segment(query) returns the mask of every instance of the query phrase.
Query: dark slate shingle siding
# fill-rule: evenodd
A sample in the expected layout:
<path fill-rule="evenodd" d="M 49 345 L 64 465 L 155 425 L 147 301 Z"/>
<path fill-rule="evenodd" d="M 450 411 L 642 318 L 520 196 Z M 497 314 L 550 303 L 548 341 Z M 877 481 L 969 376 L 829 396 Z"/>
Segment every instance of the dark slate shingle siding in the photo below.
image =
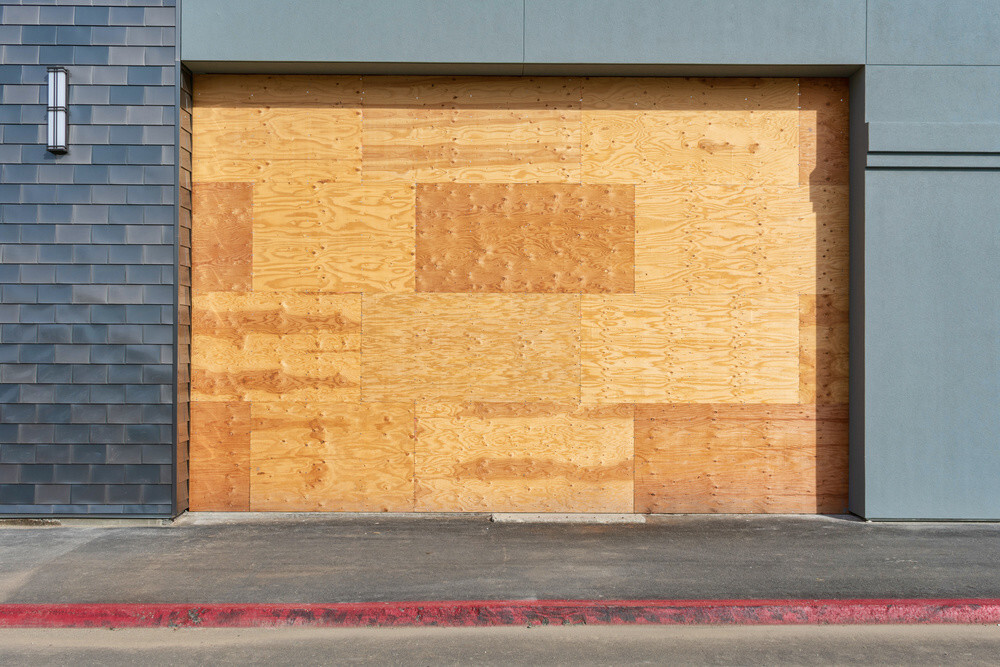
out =
<path fill-rule="evenodd" d="M 0 369 L 0 514 L 93 515 L 170 515 L 174 492 L 173 377 L 176 138 L 175 4 L 173 0 L 5 0 L 0 6 Z M 70 152 L 57 157 L 45 151 L 45 77 L 48 64 L 69 67 Z"/>

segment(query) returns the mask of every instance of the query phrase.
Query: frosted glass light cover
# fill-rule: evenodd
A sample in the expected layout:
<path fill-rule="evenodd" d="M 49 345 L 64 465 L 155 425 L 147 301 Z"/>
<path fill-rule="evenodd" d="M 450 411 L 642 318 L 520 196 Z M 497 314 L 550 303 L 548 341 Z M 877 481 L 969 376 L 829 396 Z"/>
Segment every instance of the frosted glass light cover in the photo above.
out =
<path fill-rule="evenodd" d="M 47 144 L 49 152 L 62 153 L 67 151 L 68 116 L 67 103 L 67 71 L 62 68 L 50 68 L 47 73 Z"/>

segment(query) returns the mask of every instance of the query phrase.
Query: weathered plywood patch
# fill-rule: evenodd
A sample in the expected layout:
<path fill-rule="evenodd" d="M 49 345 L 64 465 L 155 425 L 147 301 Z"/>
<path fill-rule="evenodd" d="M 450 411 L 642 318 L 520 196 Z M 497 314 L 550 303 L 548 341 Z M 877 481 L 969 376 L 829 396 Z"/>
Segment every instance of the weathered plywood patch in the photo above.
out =
<path fill-rule="evenodd" d="M 248 291 L 251 287 L 252 208 L 253 196 L 253 184 L 237 183 L 195 183 L 192 188 L 191 273 L 192 289 L 196 291 Z"/>
<path fill-rule="evenodd" d="M 350 401 L 360 398 L 361 295 L 280 294 L 258 293 L 203 293 L 194 305 L 192 315 L 192 399 L 223 401 L 245 400 Z"/>
<path fill-rule="evenodd" d="M 416 504 L 417 511 L 632 512 L 632 445 L 633 409 L 630 405 L 586 406 L 539 403 L 417 403 Z"/>
<path fill-rule="evenodd" d="M 800 134 L 799 150 L 800 158 L 799 182 L 804 185 L 847 185 L 849 170 L 849 88 L 847 79 L 831 78 L 803 78 L 799 80 L 800 92 L 799 102 Z"/>
<path fill-rule="evenodd" d="M 436 292 L 633 292 L 634 283 L 634 252 L 635 236 L 633 187 L 628 185 L 514 184 L 422 184 L 417 186 L 416 211 L 416 291 Z"/>
<path fill-rule="evenodd" d="M 800 402 L 824 405 L 847 404 L 849 396 L 849 349 L 848 344 L 849 328 L 848 310 L 846 294 L 800 295 Z"/>
<path fill-rule="evenodd" d="M 364 295 L 364 331 L 362 357 L 363 401 L 423 400 L 494 401 L 574 401 L 579 399 L 580 322 L 578 295 L 423 294 L 403 295 L 369 294 Z"/>
<path fill-rule="evenodd" d="M 582 300 L 582 397 L 585 402 L 615 403 L 626 402 L 649 403 L 672 402 L 690 403 L 737 402 L 779 403 L 798 400 L 798 298 L 794 296 L 747 297 L 720 295 L 583 295 Z"/>
<path fill-rule="evenodd" d="M 208 402 L 192 401 L 190 405 L 189 500 L 191 511 L 249 511 L 250 453 L 251 415 L 249 402 Z"/>
<path fill-rule="evenodd" d="M 414 413 L 412 403 L 382 403 L 354 404 L 283 402 L 255 402 L 252 408 L 253 428 L 251 442 L 250 510 L 255 511 L 407 511 L 413 510 L 413 490 Z"/>
<path fill-rule="evenodd" d="M 833 513 L 846 511 L 847 491 L 847 406 L 781 405 L 673 405 L 637 405 L 635 424 L 635 501 L 636 511 L 672 513 Z"/>

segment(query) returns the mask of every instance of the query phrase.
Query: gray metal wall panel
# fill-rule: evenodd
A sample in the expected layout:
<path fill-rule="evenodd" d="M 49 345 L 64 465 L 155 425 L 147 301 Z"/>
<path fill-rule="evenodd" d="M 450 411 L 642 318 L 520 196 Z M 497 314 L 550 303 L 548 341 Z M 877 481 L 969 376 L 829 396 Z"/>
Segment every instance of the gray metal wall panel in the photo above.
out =
<path fill-rule="evenodd" d="M 182 58 L 186 61 L 244 61 L 394 63 L 520 63 L 523 55 L 522 0 L 335 0 L 198 0 L 182 4 Z"/>
<path fill-rule="evenodd" d="M 1000 5 L 992 0 L 870 0 L 868 4 L 868 50 L 867 59 L 869 64 L 947 65 L 1000 65 Z"/>
<path fill-rule="evenodd" d="M 902 152 L 919 153 L 923 152 L 946 153 L 1000 153 L 1000 122 L 992 123 L 921 123 L 884 122 L 869 124 L 868 134 L 869 138 L 868 150 L 875 153 L 890 152 Z"/>
<path fill-rule="evenodd" d="M 865 59 L 865 2 L 861 0 L 757 0 L 750 2 L 742 0 L 525 0 L 525 62 L 534 63 L 835 64 L 862 64 Z"/>
<path fill-rule="evenodd" d="M 865 515 L 871 518 L 1000 518 L 1000 449 L 997 445 L 1000 420 L 1000 261 L 1000 171 L 919 171 L 869 171 L 866 177 L 865 248 L 864 450 L 866 487 Z"/>
<path fill-rule="evenodd" d="M 127 6 L 116 0 L 78 2 L 1 4 L 0 124 L 2 128 L 0 207 L 0 514 L 168 515 L 171 511 L 173 478 L 173 237 L 176 224 L 174 138 L 174 0 L 147 0 Z M 69 70 L 70 153 L 56 157 L 44 147 L 46 65 L 66 65 Z"/>
<path fill-rule="evenodd" d="M 872 66 L 866 68 L 868 73 L 866 119 L 871 122 L 942 123 L 996 123 L 1000 118 L 1000 67 L 987 66 L 975 67 L 947 66 Z"/>

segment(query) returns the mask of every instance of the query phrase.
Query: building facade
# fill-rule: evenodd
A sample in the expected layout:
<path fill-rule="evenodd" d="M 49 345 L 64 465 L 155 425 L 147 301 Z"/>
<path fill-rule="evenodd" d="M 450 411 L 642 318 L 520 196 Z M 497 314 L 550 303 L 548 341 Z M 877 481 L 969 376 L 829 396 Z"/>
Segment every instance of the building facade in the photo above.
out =
<path fill-rule="evenodd" d="M 849 329 L 849 427 L 833 446 L 844 454 L 846 509 L 870 519 L 1000 519 L 1000 279 L 999 186 L 1000 3 L 990 0 L 653 1 L 505 0 L 248 1 L 191 0 L 8 1 L 1 4 L 0 206 L 0 515 L 171 516 L 188 509 L 249 509 L 703 511 L 842 511 L 842 504 L 781 504 L 801 468 L 776 421 L 809 430 L 813 497 L 820 495 L 819 443 L 830 442 L 817 411 L 782 418 L 780 405 L 839 406 L 834 372 L 801 399 L 802 331 Z M 749 208 L 690 199 L 712 187 L 842 187 L 849 234 L 849 313 L 794 317 L 795 346 L 765 365 L 777 393 L 742 391 L 754 347 L 721 375 L 703 364 L 714 348 L 696 349 L 689 363 L 659 356 L 623 381 L 614 364 L 640 357 L 644 339 L 660 351 L 683 347 L 674 327 L 656 344 L 656 327 L 640 318 L 644 283 L 670 262 L 669 246 L 652 248 L 666 262 L 642 264 L 643 201 L 633 188 L 681 186 L 690 216 L 742 220 L 774 201 L 758 197 Z M 467 321 L 470 301 L 451 307 L 447 299 L 477 292 L 496 302 L 483 312 L 515 319 L 544 302 L 516 339 L 521 347 L 555 334 L 556 301 L 578 311 L 577 394 L 558 393 L 560 375 L 433 376 L 412 345 L 429 323 L 469 334 L 451 352 L 500 349 Z M 574 264 L 517 288 L 535 268 L 524 238 L 492 279 L 441 244 L 462 224 L 499 226 L 514 218 L 499 206 L 489 220 L 468 217 L 526 196 L 569 202 L 565 235 L 594 220 L 618 235 L 591 253 L 582 243 L 565 247 Z M 200 316 L 198 285 L 213 268 L 245 268 L 226 290 L 276 292 L 279 342 L 313 331 L 308 368 L 357 348 L 357 379 L 348 364 L 321 378 L 325 393 L 295 395 L 302 385 L 270 372 L 295 360 L 246 357 L 258 302 L 238 296 Z M 386 224 L 365 227 L 356 247 L 341 228 L 328 233 L 273 207 L 295 182 L 313 189 L 289 205 L 388 211 Z M 335 448 L 304 463 L 280 443 L 331 443 L 334 425 L 350 421 L 345 442 L 397 437 L 403 449 L 344 461 Z M 395 203 L 413 201 L 411 284 L 376 275 L 393 241 L 372 245 L 378 233 L 399 233 Z M 68 70 L 68 151 L 46 150 L 47 68 Z M 498 465 L 497 442 L 556 443 L 554 423 L 582 443 L 593 428 L 603 456 L 586 465 L 553 449 L 543 460 L 511 445 Z M 683 486 L 672 472 L 697 455 L 739 463 L 738 452 L 778 447 L 755 479 L 697 467 Z M 278 260 L 324 247 L 334 277 L 304 285 L 282 276 Z M 671 433 L 649 454 L 640 452 L 642 418 L 669 424 L 674 415 L 712 425 L 705 436 Z M 660 121 L 683 118 L 694 138 L 673 153 L 672 176 L 656 182 Z M 474 494 L 477 503 L 420 475 L 420 438 L 436 433 L 452 485 Z M 593 366 L 587 369 L 587 303 L 604 313 L 627 294 L 627 310 L 594 321 L 636 321 L 634 330 L 600 331 Z M 639 503 L 637 474 L 623 491 L 621 473 L 630 466 L 653 472 L 670 501 Z M 612 251 L 634 253 L 625 283 L 589 273 Z M 477 429 L 493 458 L 447 450 Z M 296 405 L 345 402 L 356 388 L 358 406 L 303 416 Z M 783 245 L 747 299 L 780 280 Z M 619 110 L 653 123 L 638 134 L 613 130 Z M 502 368 L 526 368 L 549 353 L 537 345 Z M 364 504 L 401 481 L 402 505 Z M 843 152 L 819 140 L 810 159 L 806 136 L 835 137 L 844 122 Z M 333 281 L 354 262 L 360 266 L 361 288 Z M 755 427 L 736 418 L 757 403 L 770 407 Z M 220 354 L 198 342 L 199 328 L 233 349 Z M 580 504 L 530 504 L 541 495 L 592 499 Z M 812 240 L 817 267 L 840 245 Z M 329 317 L 349 323 L 356 292 L 358 330 L 330 328 Z M 787 297 L 817 292 L 835 302 L 836 289 L 790 287 Z M 668 304 L 662 313 L 689 312 L 701 324 L 718 317 Z M 691 261 L 709 256 L 686 227 Z M 605 164 L 595 156 L 604 126 L 611 128 Z M 734 449 L 712 454 L 732 421 Z M 381 411 L 372 407 L 410 401 L 416 413 Z M 840 205 L 808 195 L 815 216 Z M 761 350 L 776 351 L 782 333 L 763 333 Z M 794 358 L 796 376 L 781 384 L 781 360 Z M 217 221 L 254 236 L 244 248 Z M 338 483 L 352 466 L 360 482 L 341 492 Z M 477 253 L 495 252 L 488 235 L 476 237 Z M 812 103 L 807 90 L 845 90 Z M 732 306 L 733 337 L 742 335 L 740 308 Z M 700 494 L 734 501 L 683 504 Z M 406 346 L 378 329 L 409 332 Z M 241 386 L 250 371 L 268 388 Z M 703 306 L 713 296 L 686 282 Z M 568 289 L 567 279 L 588 280 L 592 288 Z M 544 206 L 526 229 L 555 214 Z M 809 158 L 817 178 L 799 179 Z M 700 372 L 692 389 L 677 375 Z M 695 443 L 681 461 L 675 443 Z M 792 80 L 797 101 L 780 101 Z M 323 503 L 338 493 L 361 501 Z M 406 473 L 388 474 L 394 455 Z M 389 185 L 405 194 L 382 202 Z M 443 137 L 455 145 L 430 156 Z"/>

